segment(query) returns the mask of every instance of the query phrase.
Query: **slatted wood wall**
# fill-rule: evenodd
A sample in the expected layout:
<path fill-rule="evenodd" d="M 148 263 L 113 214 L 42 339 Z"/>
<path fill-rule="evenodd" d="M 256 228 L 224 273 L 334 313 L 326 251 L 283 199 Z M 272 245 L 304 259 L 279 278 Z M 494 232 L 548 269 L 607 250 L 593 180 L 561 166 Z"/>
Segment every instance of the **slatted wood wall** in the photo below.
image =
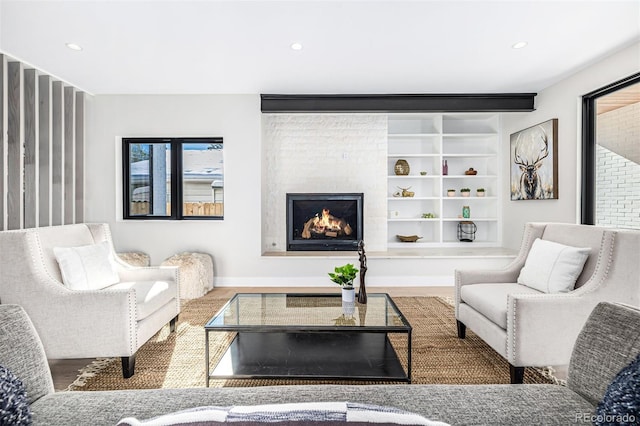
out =
<path fill-rule="evenodd" d="M 85 94 L 81 91 L 4 55 L 0 55 L 0 230 L 6 230 L 65 224 L 82 223 L 84 219 L 84 186 Z"/>

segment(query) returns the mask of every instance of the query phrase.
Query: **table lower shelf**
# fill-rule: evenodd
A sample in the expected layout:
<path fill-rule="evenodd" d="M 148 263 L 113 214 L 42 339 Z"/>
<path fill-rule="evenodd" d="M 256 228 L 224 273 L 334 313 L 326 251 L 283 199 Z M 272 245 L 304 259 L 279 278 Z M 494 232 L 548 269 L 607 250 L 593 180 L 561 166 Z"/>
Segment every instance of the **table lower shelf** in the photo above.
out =
<path fill-rule="evenodd" d="M 209 379 L 284 378 L 311 379 L 371 380 L 411 381 L 398 358 L 396 352 L 388 338 L 386 333 L 311 332 L 299 333 L 273 332 L 239 332 L 215 368 L 209 375 Z"/>

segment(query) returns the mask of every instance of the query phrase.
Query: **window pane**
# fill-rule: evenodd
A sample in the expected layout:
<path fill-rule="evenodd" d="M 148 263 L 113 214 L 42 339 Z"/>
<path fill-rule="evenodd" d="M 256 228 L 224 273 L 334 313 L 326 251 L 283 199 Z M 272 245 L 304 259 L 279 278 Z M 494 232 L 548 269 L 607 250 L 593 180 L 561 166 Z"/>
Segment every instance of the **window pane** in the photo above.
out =
<path fill-rule="evenodd" d="M 638 150 L 638 136 L 640 132 L 640 82 L 603 96 L 596 100 L 596 212 L 595 225 L 640 229 L 640 150 Z"/>
<path fill-rule="evenodd" d="M 213 140 L 208 142 L 182 143 L 182 176 L 183 212 L 183 216 L 214 217 L 223 217 L 223 145 L 221 140 Z"/>
<path fill-rule="evenodd" d="M 169 216 L 171 199 L 171 148 L 169 143 L 129 143 L 129 208 L 130 216 Z"/>

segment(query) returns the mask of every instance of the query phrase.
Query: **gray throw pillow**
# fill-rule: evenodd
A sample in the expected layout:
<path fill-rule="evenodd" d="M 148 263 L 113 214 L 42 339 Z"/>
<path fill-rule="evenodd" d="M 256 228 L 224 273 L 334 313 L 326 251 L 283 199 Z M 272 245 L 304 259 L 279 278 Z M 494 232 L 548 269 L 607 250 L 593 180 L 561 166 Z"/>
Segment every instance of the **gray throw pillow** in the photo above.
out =
<path fill-rule="evenodd" d="M 0 365 L 0 425 L 31 425 L 32 422 L 30 409 L 27 398 L 26 391 L 22 382 L 8 369 Z"/>
<path fill-rule="evenodd" d="M 598 404 L 594 424 L 599 426 L 602 425 L 635 425 L 640 423 L 640 354 L 632 362 L 621 370 L 607 388 L 602 401 Z"/>

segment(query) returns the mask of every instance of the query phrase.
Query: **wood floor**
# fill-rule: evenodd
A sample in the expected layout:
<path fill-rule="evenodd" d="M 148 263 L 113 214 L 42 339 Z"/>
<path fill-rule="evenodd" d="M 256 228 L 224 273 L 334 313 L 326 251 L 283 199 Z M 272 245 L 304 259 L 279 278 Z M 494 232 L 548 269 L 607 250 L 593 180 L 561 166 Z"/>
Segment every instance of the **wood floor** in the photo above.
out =
<path fill-rule="evenodd" d="M 94 359 L 73 359 L 71 360 L 50 360 L 49 363 L 51 370 L 56 391 L 61 391 L 66 389 L 76 378 L 79 370 L 91 363 Z M 450 286 L 445 287 L 378 287 L 368 288 L 368 293 L 387 293 L 393 297 L 422 296 L 453 297 L 454 293 L 454 288 Z M 236 292 L 269 292 L 273 293 L 282 292 L 327 292 L 329 293 L 336 292 L 336 286 L 331 287 L 321 288 L 316 287 L 310 288 L 296 288 L 288 287 L 284 288 L 274 287 L 267 288 L 261 287 L 225 288 L 217 288 L 211 291 L 216 293 L 221 298 L 233 296 Z"/>

